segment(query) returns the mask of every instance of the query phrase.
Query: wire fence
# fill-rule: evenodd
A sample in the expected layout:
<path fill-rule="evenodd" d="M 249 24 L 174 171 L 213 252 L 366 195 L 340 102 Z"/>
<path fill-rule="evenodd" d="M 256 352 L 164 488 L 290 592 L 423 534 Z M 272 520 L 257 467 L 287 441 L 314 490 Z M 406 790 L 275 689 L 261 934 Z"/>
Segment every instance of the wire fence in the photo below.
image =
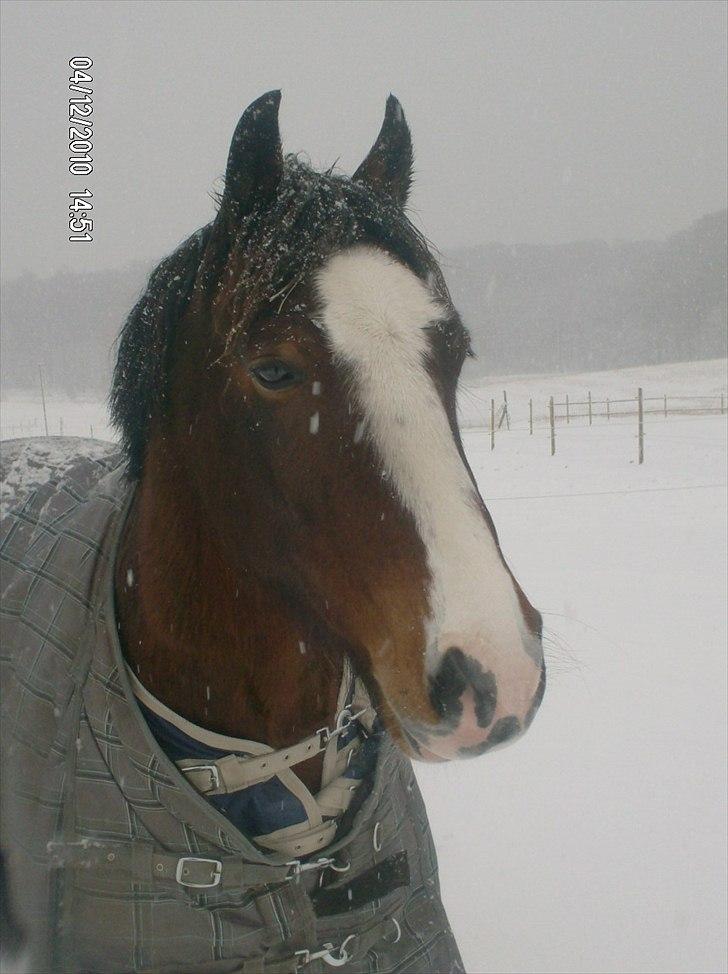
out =
<path fill-rule="evenodd" d="M 554 402 L 556 420 L 562 420 L 569 424 L 576 419 L 586 419 L 591 425 L 597 417 L 604 417 L 607 421 L 616 416 L 634 415 L 639 412 L 639 394 L 633 398 L 594 399 L 589 392 L 585 400 L 572 400 L 567 394 L 562 402 Z M 643 415 L 658 414 L 666 417 L 671 414 L 686 414 L 697 415 L 715 413 L 726 414 L 726 395 L 693 395 L 669 396 L 665 394 L 661 396 L 642 396 Z"/>
<path fill-rule="evenodd" d="M 497 435 L 512 428 L 523 429 L 527 426 L 530 436 L 536 430 L 549 429 L 550 456 L 556 455 L 559 427 L 578 425 L 591 427 L 614 421 L 623 422 L 631 417 L 636 418 L 637 460 L 642 465 L 645 457 L 645 417 L 658 415 L 664 418 L 680 415 L 687 416 L 726 414 L 726 394 L 704 395 L 677 395 L 645 396 L 639 387 L 635 396 L 626 398 L 595 398 L 589 390 L 584 399 L 573 399 L 567 393 L 562 400 L 550 395 L 548 401 L 540 403 L 529 397 L 527 423 L 523 420 L 514 421 L 506 389 L 502 394 L 502 399 L 490 398 L 489 408 L 482 410 L 488 417 L 487 422 L 465 421 L 462 426 L 469 429 L 487 430 L 490 434 L 490 449 L 495 450 Z M 487 401 L 471 393 L 470 399 L 487 407 Z"/>

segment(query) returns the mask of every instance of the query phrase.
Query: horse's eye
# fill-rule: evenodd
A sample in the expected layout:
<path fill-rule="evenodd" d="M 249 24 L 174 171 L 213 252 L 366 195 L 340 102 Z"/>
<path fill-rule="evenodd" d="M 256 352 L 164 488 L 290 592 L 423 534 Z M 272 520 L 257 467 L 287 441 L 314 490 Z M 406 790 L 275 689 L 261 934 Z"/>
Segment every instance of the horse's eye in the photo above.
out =
<path fill-rule="evenodd" d="M 302 380 L 303 376 L 298 370 L 279 360 L 272 360 L 252 365 L 250 370 L 255 379 L 265 388 L 277 391 L 289 388 Z"/>

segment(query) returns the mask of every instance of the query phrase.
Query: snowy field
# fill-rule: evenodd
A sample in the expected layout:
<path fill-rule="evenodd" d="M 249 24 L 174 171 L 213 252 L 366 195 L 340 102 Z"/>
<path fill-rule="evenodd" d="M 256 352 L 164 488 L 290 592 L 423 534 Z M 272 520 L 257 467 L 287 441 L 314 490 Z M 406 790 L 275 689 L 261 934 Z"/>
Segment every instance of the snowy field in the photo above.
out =
<path fill-rule="evenodd" d="M 487 431 L 465 431 L 466 451 L 500 534 L 507 560 L 549 627 L 550 681 L 542 708 L 527 736 L 516 745 L 469 763 L 418 769 L 439 851 L 444 898 L 470 972 L 717 972 L 726 970 L 726 415 L 646 417 L 644 466 L 636 464 L 636 418 L 557 428 L 557 454 L 550 458 L 545 428 L 529 436 L 523 406 L 529 395 L 557 393 L 631 395 L 640 383 L 656 395 L 725 392 L 725 362 L 585 376 L 496 380 L 479 394 L 499 396 L 505 382 L 521 427 L 498 435 L 493 453 Z"/>
<path fill-rule="evenodd" d="M 719 395 L 726 392 L 726 362 L 718 361 L 575 376 L 528 376 L 493 380 L 463 396 L 462 410 L 469 422 L 478 422 L 484 403 L 508 390 L 513 429 L 497 433 L 493 452 L 488 431 L 471 427 L 463 433 L 466 451 L 498 529 L 508 562 L 535 605 L 542 609 L 548 630 L 549 685 L 543 707 L 527 736 L 516 745 L 474 761 L 445 766 L 417 766 L 439 854 L 444 898 L 469 972 L 717 972 L 726 971 L 726 415 L 647 415 L 644 465 L 637 466 L 636 417 L 625 416 L 557 426 L 557 454 L 551 458 L 543 407 L 549 396 L 580 398 L 590 389 L 595 398 L 633 396 L 639 384 L 647 395 Z M 110 437 L 103 404 L 50 400 L 48 410 L 50 431 L 74 435 Z M 28 395 L 2 403 L 2 435 L 14 425 L 43 421 L 38 401 Z M 527 424 L 529 396 L 541 404 L 533 436 Z"/>

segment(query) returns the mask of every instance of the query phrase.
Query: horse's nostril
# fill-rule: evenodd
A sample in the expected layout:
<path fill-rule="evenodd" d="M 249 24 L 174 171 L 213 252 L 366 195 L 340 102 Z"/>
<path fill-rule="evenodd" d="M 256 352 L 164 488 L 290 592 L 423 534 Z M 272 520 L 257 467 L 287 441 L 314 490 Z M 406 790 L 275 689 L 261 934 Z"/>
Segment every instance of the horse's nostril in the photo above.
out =
<path fill-rule="evenodd" d="M 460 699 L 467 685 L 463 664 L 464 656 L 462 650 L 456 647 L 451 647 L 446 651 L 434 676 L 430 678 L 430 698 L 433 708 L 444 721 L 456 721 L 462 713 L 462 704 Z"/>
<path fill-rule="evenodd" d="M 493 719 L 497 702 L 497 682 L 492 672 L 484 672 L 479 662 L 465 653 L 458 647 L 450 647 L 444 654 L 437 672 L 430 680 L 430 699 L 433 707 L 444 722 L 456 725 L 462 714 L 462 695 L 469 687 L 473 692 L 476 718 L 479 727 L 487 727 Z"/>

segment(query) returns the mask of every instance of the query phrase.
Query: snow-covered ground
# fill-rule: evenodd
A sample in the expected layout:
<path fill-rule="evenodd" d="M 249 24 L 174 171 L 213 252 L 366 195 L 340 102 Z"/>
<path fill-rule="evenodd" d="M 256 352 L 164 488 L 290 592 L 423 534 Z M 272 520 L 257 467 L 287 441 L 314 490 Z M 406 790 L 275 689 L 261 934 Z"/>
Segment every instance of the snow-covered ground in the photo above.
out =
<path fill-rule="evenodd" d="M 514 746 L 465 764 L 417 768 L 439 851 L 443 892 L 468 970 L 503 972 L 714 972 L 726 971 L 726 416 L 667 416 L 646 419 L 645 465 L 636 464 L 636 419 L 558 427 L 556 457 L 549 457 L 547 430 L 512 430 L 498 435 L 493 453 L 487 431 L 465 431 L 465 447 L 497 527 L 508 561 L 533 602 L 542 609 L 549 632 L 550 679 L 544 704 L 527 736 Z M 533 392 L 593 391 L 616 397 L 640 384 L 649 389 L 652 370 L 630 370 L 634 377 L 612 372 L 599 387 L 595 377 L 525 377 L 517 396 L 515 381 L 505 379 L 510 399 L 523 404 Z M 672 394 L 720 393 L 725 390 L 725 361 L 704 367 L 668 367 L 672 374 L 653 386 Z"/>
<path fill-rule="evenodd" d="M 573 376 L 530 376 L 491 380 L 463 398 L 463 413 L 508 391 L 513 429 L 499 432 L 492 452 L 488 430 L 465 429 L 465 448 L 498 529 L 508 561 L 533 602 L 543 610 L 548 632 L 549 685 L 543 706 L 527 736 L 513 746 L 473 761 L 417 768 L 439 853 L 444 898 L 469 972 L 717 972 L 726 970 L 726 415 L 647 414 L 645 425 L 645 464 L 637 466 L 636 417 L 627 415 L 557 426 L 557 454 L 551 458 L 543 406 L 550 396 L 580 398 L 590 389 L 595 399 L 633 396 L 640 384 L 649 396 L 719 395 L 726 392 L 726 362 L 716 361 Z M 103 404 L 50 400 L 49 427 L 56 433 L 62 416 L 66 435 L 111 437 Z M 2 403 L 2 433 L 21 423 L 43 422 L 39 404 L 31 395 Z M 528 433 L 528 397 L 541 404 L 533 436 Z"/>
<path fill-rule="evenodd" d="M 45 419 L 39 390 L 23 390 L 15 391 L 3 390 L 0 402 L 0 439 L 6 439 L 45 435 L 47 430 L 49 435 L 77 436 L 111 440 L 117 439 L 110 425 L 106 401 L 96 399 L 70 398 L 49 393 L 46 399 L 46 414 Z"/>

